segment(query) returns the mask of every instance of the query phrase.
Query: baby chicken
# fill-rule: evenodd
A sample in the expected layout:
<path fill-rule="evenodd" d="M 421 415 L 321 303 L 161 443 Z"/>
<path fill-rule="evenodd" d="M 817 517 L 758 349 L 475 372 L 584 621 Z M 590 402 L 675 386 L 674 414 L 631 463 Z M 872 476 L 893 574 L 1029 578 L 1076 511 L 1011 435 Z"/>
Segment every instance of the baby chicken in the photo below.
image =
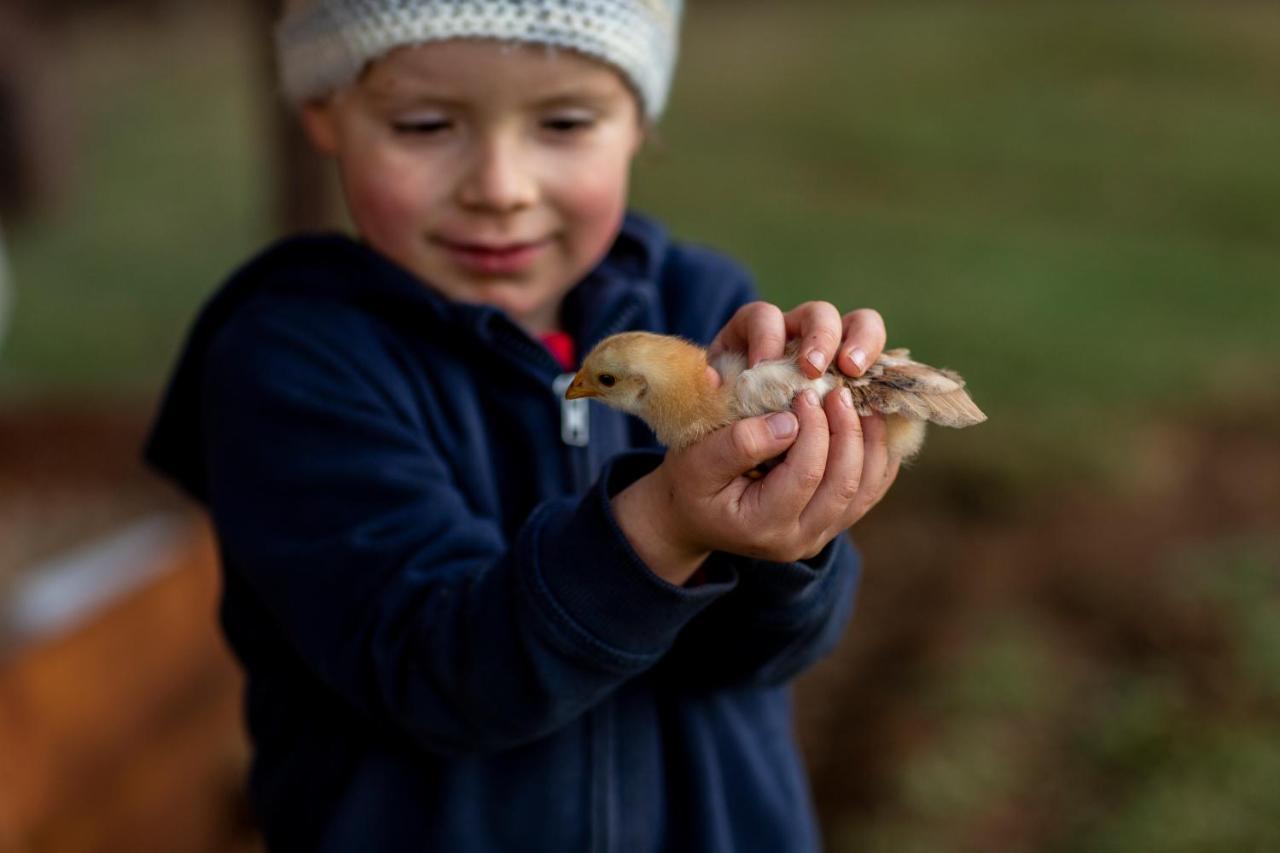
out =
<path fill-rule="evenodd" d="M 750 369 L 741 353 L 723 353 L 712 364 L 723 379 L 717 388 L 708 371 L 707 351 L 680 338 L 643 332 L 629 332 L 606 338 L 589 353 L 564 395 L 569 399 L 590 397 L 644 419 L 664 445 L 677 450 L 736 420 L 789 409 L 796 393 L 813 387 L 821 397 L 842 384 L 850 389 L 856 411 L 865 416 L 877 411 L 886 415 L 889 454 L 905 461 L 921 449 L 927 420 L 950 427 L 965 427 L 986 421 L 986 416 L 972 401 L 959 374 L 912 361 L 906 349 L 887 350 L 861 377 L 851 378 L 833 368 L 817 379 L 806 378 L 794 360 L 794 347 L 784 359 L 765 361 Z"/>

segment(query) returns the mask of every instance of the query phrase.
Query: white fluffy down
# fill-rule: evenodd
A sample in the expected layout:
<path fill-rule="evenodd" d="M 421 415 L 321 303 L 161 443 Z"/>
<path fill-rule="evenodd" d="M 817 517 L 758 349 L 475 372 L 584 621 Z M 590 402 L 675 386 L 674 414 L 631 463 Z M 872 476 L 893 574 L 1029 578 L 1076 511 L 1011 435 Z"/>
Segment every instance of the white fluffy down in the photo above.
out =
<path fill-rule="evenodd" d="M 792 359 L 787 359 L 762 362 L 754 368 L 745 369 L 745 360 L 739 353 L 724 353 L 717 359 L 715 365 L 725 383 L 733 386 L 737 417 L 752 417 L 789 409 L 796 394 L 810 387 L 822 397 L 839 386 L 839 379 L 829 372 L 816 379 L 807 378 Z M 917 454 L 921 448 L 926 434 L 925 422 L 902 415 L 893 414 L 886 416 L 888 450 L 892 456 L 902 459 L 909 459 Z"/>
<path fill-rule="evenodd" d="M 822 397 L 838 386 L 838 380 L 829 373 L 811 380 L 801 372 L 793 360 L 787 359 L 762 362 L 753 368 L 745 369 L 745 362 L 741 355 L 727 353 L 718 359 L 716 366 L 726 384 L 732 384 L 739 417 L 751 417 L 789 409 L 796 394 L 807 388 L 812 388 Z"/>

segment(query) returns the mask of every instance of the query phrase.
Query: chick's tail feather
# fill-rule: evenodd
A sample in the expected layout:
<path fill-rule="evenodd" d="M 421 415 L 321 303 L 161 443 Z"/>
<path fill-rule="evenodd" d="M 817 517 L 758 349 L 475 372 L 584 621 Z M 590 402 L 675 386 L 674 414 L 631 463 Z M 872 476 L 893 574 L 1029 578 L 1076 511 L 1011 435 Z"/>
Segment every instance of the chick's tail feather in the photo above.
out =
<path fill-rule="evenodd" d="M 930 366 L 911 360 L 906 349 L 889 350 L 860 377 L 844 379 L 851 392 L 856 409 L 863 415 L 879 412 L 888 415 L 900 415 L 949 427 L 960 428 L 984 422 L 987 418 L 966 392 L 964 380 L 955 372 Z"/>
<path fill-rule="evenodd" d="M 888 449 L 891 455 L 906 460 L 916 455 L 924 444 L 926 421 L 957 429 L 983 422 L 988 418 L 971 399 L 959 374 L 913 361 L 906 349 L 887 350 L 860 378 L 845 378 L 844 382 L 851 392 L 856 410 L 863 416 L 878 411 L 886 416 Z"/>
<path fill-rule="evenodd" d="M 900 415 L 920 421 L 930 421 L 947 427 L 962 428 L 984 422 L 987 418 L 962 388 L 943 393 L 926 393 L 898 389 L 891 386 L 875 384 L 857 386 L 852 382 L 848 382 L 856 410 L 862 415 L 869 415 L 875 412 Z"/>

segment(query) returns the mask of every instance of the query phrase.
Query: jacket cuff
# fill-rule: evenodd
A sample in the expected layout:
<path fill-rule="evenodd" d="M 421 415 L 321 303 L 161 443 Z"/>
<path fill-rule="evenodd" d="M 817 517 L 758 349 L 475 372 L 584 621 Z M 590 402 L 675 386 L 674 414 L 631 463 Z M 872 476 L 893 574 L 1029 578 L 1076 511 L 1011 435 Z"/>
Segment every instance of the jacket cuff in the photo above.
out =
<path fill-rule="evenodd" d="M 532 588 L 533 597 L 564 639 L 604 662 L 620 668 L 647 667 L 670 648 L 681 628 L 704 608 L 735 587 L 738 577 L 732 564 L 709 565 L 702 584 L 691 588 L 676 587 L 655 575 L 634 551 L 614 517 L 610 498 L 657 466 L 663 457 L 654 453 L 629 453 L 615 458 L 608 464 L 591 490 L 574 505 L 570 499 L 542 505 L 531 525 L 535 558 Z"/>
<path fill-rule="evenodd" d="M 781 626 L 806 621 L 811 609 L 827 599 L 827 589 L 836 582 L 839 573 L 837 562 L 849 560 L 855 573 L 860 570 L 860 559 L 848 535 L 844 534 L 836 537 L 812 559 L 788 563 L 779 563 L 718 554 L 741 577 L 740 590 L 735 594 L 751 601 L 761 617 Z"/>

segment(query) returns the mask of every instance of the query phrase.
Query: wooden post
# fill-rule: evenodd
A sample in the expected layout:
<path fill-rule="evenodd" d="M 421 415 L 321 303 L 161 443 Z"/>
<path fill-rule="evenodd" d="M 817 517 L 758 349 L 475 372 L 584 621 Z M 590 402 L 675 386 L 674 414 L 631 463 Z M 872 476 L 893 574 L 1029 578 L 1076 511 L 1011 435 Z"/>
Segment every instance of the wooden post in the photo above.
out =
<path fill-rule="evenodd" d="M 0 220 L 15 221 L 46 207 L 55 199 L 68 171 L 69 137 L 64 114 L 66 101 L 58 90 L 59 64 L 52 50 L 47 49 L 45 28 L 32 10 L 19 3 L 0 2 Z"/>
<path fill-rule="evenodd" d="M 282 4 L 279 0 L 247 0 L 253 36 L 259 45 L 259 74 L 264 83 L 259 90 L 265 93 L 263 107 L 269 114 L 268 137 L 277 176 L 274 219 L 281 233 L 333 227 L 337 220 L 333 175 L 328 163 L 311 148 L 297 120 L 279 96 L 274 45 L 271 34 Z"/>

